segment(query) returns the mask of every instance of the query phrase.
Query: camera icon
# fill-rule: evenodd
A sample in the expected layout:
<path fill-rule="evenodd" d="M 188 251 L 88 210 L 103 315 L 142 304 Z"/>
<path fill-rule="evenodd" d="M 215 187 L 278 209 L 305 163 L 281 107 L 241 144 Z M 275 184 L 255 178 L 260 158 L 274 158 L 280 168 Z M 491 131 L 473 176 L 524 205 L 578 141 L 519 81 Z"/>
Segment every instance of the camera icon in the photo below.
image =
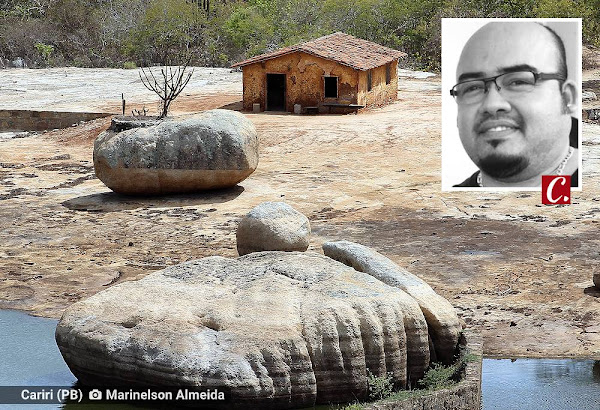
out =
<path fill-rule="evenodd" d="M 102 393 L 101 391 L 97 389 L 94 389 L 89 392 L 89 399 L 92 400 L 101 400 L 102 398 Z"/>

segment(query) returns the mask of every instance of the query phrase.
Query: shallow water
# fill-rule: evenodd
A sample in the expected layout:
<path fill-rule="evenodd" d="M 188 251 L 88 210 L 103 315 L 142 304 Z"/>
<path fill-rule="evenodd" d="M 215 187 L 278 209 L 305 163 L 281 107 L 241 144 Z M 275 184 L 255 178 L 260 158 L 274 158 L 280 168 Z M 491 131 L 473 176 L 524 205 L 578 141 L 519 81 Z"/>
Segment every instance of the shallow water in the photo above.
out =
<path fill-rule="evenodd" d="M 0 310 L 0 386 L 70 386 L 77 382 L 62 358 L 54 339 L 54 332 L 58 321 L 52 319 L 33 317 L 19 311 Z M 28 405 L 0 404 L 0 409 L 60 408 L 60 405 Z"/>
<path fill-rule="evenodd" d="M 52 319 L 33 317 L 19 311 L 1 310 L 0 315 L 0 347 L 0 365 L 2 369 L 0 373 L 0 385 L 4 386 L 29 385 L 39 386 L 46 385 L 62 385 L 71 386 L 76 380 L 62 358 L 54 339 L 54 332 L 58 321 Z"/>
<path fill-rule="evenodd" d="M 593 410 L 600 409 L 600 361 L 588 360 L 563 359 L 483 359 L 482 392 L 483 409 L 520 410 L 530 409 L 541 410 Z"/>
<path fill-rule="evenodd" d="M 483 359 L 482 395 L 483 409 L 520 410 L 532 409 L 539 410 L 600 410 L 600 361 L 567 359 Z M 0 386 L 71 386 L 77 381 L 64 362 L 54 340 L 54 333 L 57 321 L 45 318 L 33 317 L 18 311 L 0 310 Z M 26 405 L 0 404 L 0 409 L 62 408 L 60 405 Z M 121 404 L 120 408 L 130 408 Z"/>

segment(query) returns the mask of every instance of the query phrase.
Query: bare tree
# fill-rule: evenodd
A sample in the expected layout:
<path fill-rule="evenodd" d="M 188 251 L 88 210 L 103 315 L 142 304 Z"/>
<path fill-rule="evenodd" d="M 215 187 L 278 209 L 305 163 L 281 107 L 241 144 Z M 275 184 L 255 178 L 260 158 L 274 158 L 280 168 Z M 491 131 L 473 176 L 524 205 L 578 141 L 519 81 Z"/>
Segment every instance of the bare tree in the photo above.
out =
<path fill-rule="evenodd" d="M 167 116 L 171 103 L 181 92 L 185 88 L 192 76 L 194 69 L 186 73 L 191 58 L 188 58 L 183 65 L 175 67 L 166 65 L 160 69 L 160 77 L 157 79 L 150 67 L 147 68 L 141 67 L 140 78 L 144 86 L 149 90 L 157 94 L 161 100 L 161 112 L 158 118 L 163 118 Z"/>

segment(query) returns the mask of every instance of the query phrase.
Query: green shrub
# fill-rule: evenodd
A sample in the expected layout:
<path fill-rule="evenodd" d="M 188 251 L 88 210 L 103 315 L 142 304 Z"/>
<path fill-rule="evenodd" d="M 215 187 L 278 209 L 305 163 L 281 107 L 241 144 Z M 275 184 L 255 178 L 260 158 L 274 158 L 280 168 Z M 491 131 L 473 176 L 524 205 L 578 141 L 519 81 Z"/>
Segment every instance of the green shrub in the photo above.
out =
<path fill-rule="evenodd" d="M 134 69 L 138 68 L 135 62 L 129 61 L 127 61 L 123 63 L 123 69 Z"/>
<path fill-rule="evenodd" d="M 421 387 L 425 389 L 429 389 L 434 390 L 449 387 L 456 383 L 457 369 L 457 364 L 446 366 L 438 363 L 434 363 L 429 370 L 428 369 L 423 378 L 418 382 Z"/>
<path fill-rule="evenodd" d="M 379 400 L 384 399 L 390 396 L 394 391 L 394 386 L 393 377 L 392 373 L 387 373 L 382 376 L 376 376 L 371 373 L 370 370 L 367 370 L 367 379 L 369 398 L 371 400 Z"/>
<path fill-rule="evenodd" d="M 35 49 L 37 50 L 43 61 L 45 65 L 48 65 L 50 61 L 50 57 L 51 55 L 54 50 L 54 46 L 52 45 L 46 44 L 39 42 L 38 42 L 34 44 Z"/>
<path fill-rule="evenodd" d="M 38 42 L 33 45 L 36 49 L 45 60 L 49 59 L 50 56 L 54 49 L 54 46 Z"/>

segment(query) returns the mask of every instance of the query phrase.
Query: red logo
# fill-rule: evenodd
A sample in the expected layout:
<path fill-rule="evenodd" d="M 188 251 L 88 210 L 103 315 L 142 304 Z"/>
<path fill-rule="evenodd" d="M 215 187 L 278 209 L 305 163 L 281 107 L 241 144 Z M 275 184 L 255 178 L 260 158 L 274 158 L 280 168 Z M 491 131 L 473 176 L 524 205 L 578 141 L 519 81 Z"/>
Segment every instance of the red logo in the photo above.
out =
<path fill-rule="evenodd" d="M 571 204 L 571 176 L 551 175 L 542 175 L 542 204 L 548 205 Z"/>

